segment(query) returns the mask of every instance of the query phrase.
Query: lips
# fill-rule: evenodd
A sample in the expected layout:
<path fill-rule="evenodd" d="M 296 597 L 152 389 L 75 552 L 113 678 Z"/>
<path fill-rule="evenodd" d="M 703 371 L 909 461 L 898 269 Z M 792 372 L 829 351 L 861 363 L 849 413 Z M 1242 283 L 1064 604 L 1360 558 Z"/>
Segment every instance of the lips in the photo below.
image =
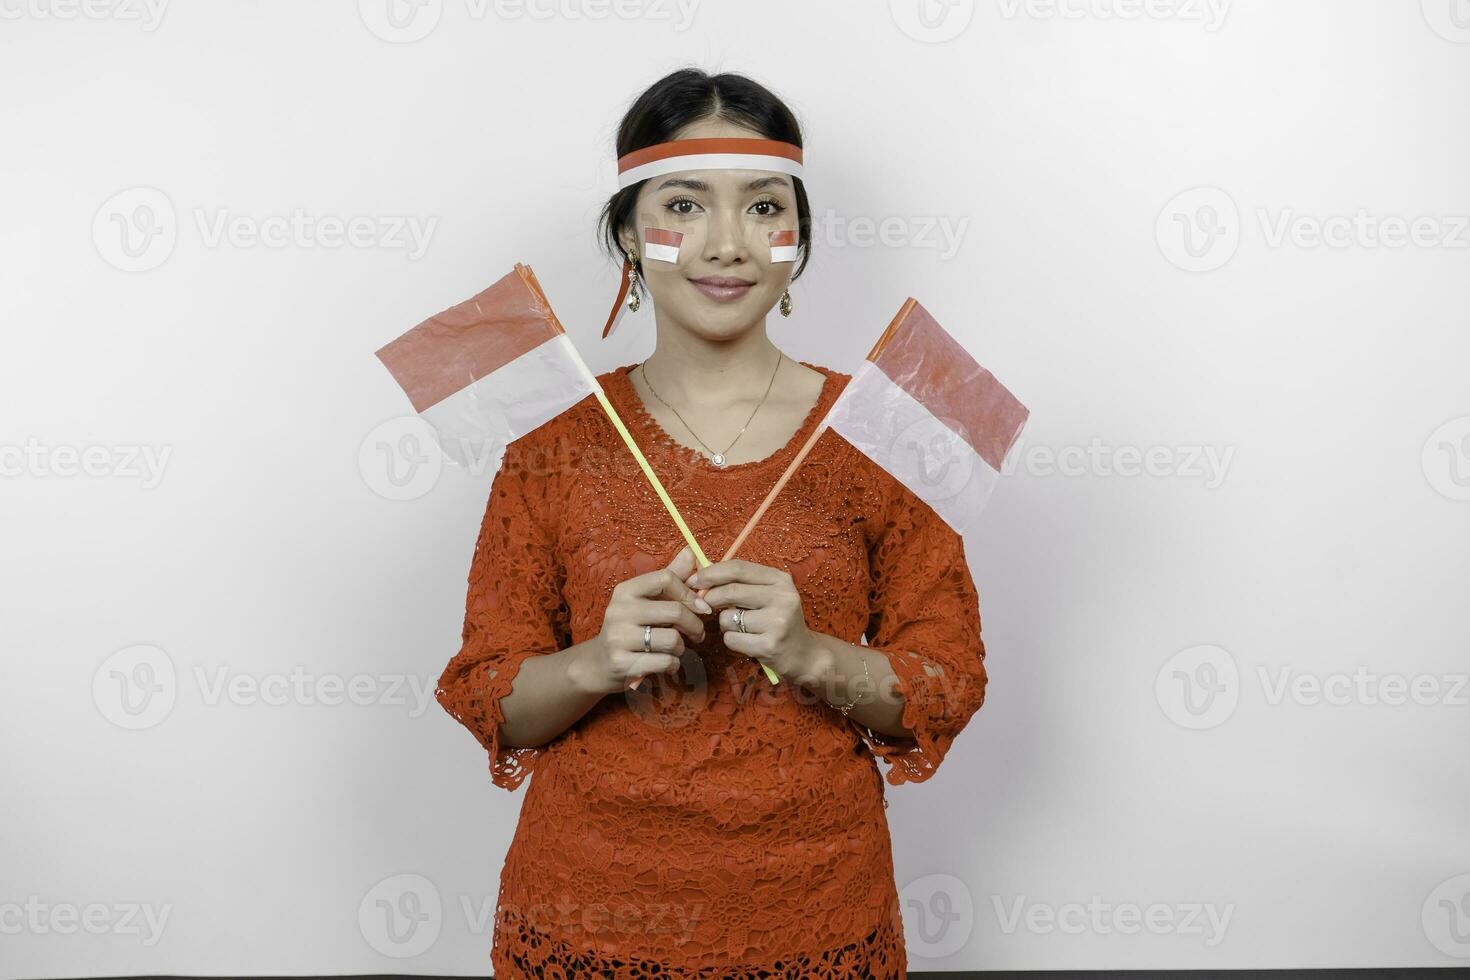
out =
<path fill-rule="evenodd" d="M 748 281 L 734 277 L 711 276 L 690 280 L 694 286 L 709 298 L 718 302 L 727 302 L 739 299 L 747 293 L 753 284 Z"/>

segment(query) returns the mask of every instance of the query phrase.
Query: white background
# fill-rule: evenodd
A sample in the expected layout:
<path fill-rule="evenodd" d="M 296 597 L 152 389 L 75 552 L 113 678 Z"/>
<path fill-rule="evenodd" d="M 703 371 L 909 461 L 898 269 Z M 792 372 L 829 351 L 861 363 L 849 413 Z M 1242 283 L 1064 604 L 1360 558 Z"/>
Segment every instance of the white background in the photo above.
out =
<path fill-rule="evenodd" d="M 970 547 L 993 676 L 988 699 L 932 781 L 888 790 L 912 969 L 1225 968 L 1467 965 L 1470 944 L 1470 779 L 1465 596 L 1470 589 L 1470 345 L 1467 341 L 1470 5 L 1461 0 L 1136 1 L 714 2 L 443 4 L 329 3 L 133 3 L 0 0 L 0 324 L 0 610 L 4 671 L 0 692 L 0 973 L 7 977 L 94 974 L 486 973 L 496 880 L 522 799 L 491 786 L 480 746 L 432 700 L 432 684 L 458 644 L 468 563 L 491 476 L 393 458 L 410 407 L 372 351 L 526 260 L 596 372 L 648 354 L 651 316 L 629 315 L 612 341 L 597 337 L 617 279 L 593 241 L 596 210 L 613 188 L 612 136 L 623 109 L 644 86 L 683 64 L 751 73 L 787 99 L 804 123 L 817 246 L 790 319 L 769 318 L 773 339 L 793 356 L 850 372 L 910 293 L 1030 406 L 1033 419 Z M 249 235 L 299 211 L 310 227 L 269 245 Z M 365 239 L 339 245 L 318 222 L 365 220 Z M 422 248 L 396 229 L 406 221 L 430 232 Z M 334 682 L 366 694 L 333 704 Z"/>

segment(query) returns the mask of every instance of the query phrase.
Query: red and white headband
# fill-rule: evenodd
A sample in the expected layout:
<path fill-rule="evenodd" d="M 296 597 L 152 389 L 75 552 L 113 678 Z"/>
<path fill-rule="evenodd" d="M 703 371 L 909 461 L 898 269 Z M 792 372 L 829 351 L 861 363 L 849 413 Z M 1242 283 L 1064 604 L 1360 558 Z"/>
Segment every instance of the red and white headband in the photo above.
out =
<path fill-rule="evenodd" d="M 620 190 L 650 178 L 674 172 L 705 169 L 761 170 L 784 173 L 794 178 L 803 178 L 803 147 L 779 140 L 735 137 L 716 137 L 669 141 L 633 151 L 618 158 L 618 185 Z M 606 338 L 621 319 L 630 284 L 632 263 L 624 257 L 620 288 L 602 334 Z M 772 237 L 773 261 L 795 261 L 796 232 L 774 232 Z M 677 238 L 648 245 L 658 251 L 650 256 L 672 262 L 677 253 Z"/>
<path fill-rule="evenodd" d="M 622 189 L 649 178 L 677 171 L 704 169 L 742 169 L 776 171 L 798 178 L 803 176 L 803 152 L 801 147 L 782 141 L 754 138 L 723 137 L 679 140 L 656 144 L 618 157 L 618 187 Z"/>

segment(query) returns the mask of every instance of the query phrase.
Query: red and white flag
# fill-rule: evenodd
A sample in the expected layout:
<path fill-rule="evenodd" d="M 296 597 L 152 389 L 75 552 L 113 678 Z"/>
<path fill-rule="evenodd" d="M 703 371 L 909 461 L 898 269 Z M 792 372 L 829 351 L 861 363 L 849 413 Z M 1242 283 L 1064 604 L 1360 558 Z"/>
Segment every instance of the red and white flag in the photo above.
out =
<path fill-rule="evenodd" d="M 930 506 L 960 536 L 974 528 L 1030 412 L 933 319 L 913 297 L 908 298 L 828 411 L 720 559 L 731 560 L 828 427 L 835 431 Z"/>
<path fill-rule="evenodd" d="M 960 535 L 974 528 L 1030 413 L 1015 396 L 948 334 L 918 302 L 910 296 L 834 403 L 824 422 L 930 506 Z"/>
<path fill-rule="evenodd" d="M 769 232 L 770 258 L 771 263 L 784 262 L 795 262 L 798 256 L 799 233 L 795 230 L 785 230 Z"/>
<path fill-rule="evenodd" d="M 477 295 L 421 323 L 375 352 L 407 395 L 416 412 L 431 425 L 445 457 L 460 465 L 490 471 L 497 468 L 508 444 L 601 389 L 562 328 L 529 267 L 518 263 L 514 270 Z"/>
<path fill-rule="evenodd" d="M 677 263 L 683 236 L 680 232 L 650 227 L 645 227 L 644 232 L 644 258 L 670 263 Z"/>

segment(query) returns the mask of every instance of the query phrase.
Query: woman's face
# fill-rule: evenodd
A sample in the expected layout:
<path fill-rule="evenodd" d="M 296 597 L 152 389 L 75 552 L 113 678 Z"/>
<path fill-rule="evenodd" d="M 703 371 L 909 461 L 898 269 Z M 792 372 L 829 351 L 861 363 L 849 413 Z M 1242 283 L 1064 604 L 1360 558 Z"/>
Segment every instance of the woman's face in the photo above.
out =
<path fill-rule="evenodd" d="M 770 232 L 795 233 L 799 225 L 792 177 L 774 171 L 713 169 L 683 171 L 649 178 L 641 189 L 633 211 L 633 238 L 627 229 L 619 235 L 624 248 L 639 256 L 640 275 L 662 321 L 669 321 L 710 340 L 728 339 L 751 329 L 776 303 L 788 285 L 795 261 L 774 260 Z M 723 137 L 761 138 L 761 134 L 720 120 L 705 120 L 678 131 L 676 139 Z M 777 248 L 777 259 L 789 259 L 795 249 Z M 652 253 L 645 247 L 651 238 L 655 246 Z"/>

